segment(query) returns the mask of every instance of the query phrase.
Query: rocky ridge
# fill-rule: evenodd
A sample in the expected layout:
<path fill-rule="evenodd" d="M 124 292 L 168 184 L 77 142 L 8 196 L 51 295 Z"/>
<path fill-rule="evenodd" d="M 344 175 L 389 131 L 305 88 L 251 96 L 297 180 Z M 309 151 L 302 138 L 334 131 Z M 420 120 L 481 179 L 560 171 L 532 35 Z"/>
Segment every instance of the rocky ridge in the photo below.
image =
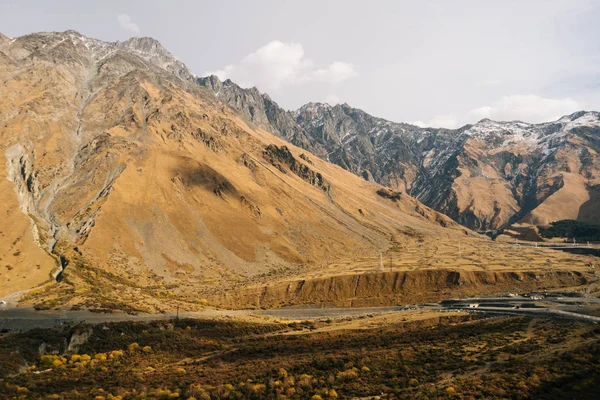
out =
<path fill-rule="evenodd" d="M 214 91 L 220 99 L 242 114 L 248 120 L 367 180 L 403 191 L 470 228 L 482 231 L 503 229 L 517 222 L 539 224 L 567 218 L 588 221 L 600 221 L 600 213 L 593 211 L 592 206 L 600 196 L 600 162 L 598 158 L 600 133 L 598 112 L 578 112 L 549 123 L 498 122 L 486 120 L 454 130 L 427 128 L 377 118 L 346 104 L 309 103 L 294 111 L 285 111 L 255 88 L 244 89 L 230 81 L 221 82 L 215 76 L 198 79 L 199 83 Z M 563 200 L 569 200 L 566 208 Z"/>

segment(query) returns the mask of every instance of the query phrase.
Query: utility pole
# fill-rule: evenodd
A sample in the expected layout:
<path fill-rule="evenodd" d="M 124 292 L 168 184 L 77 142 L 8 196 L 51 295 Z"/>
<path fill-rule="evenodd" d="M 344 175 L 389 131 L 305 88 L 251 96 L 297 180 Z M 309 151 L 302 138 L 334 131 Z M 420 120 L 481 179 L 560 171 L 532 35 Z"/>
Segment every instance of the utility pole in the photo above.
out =
<path fill-rule="evenodd" d="M 379 267 L 380 271 L 384 271 L 384 268 L 382 256 L 382 252 L 380 249 L 379 254 Z"/>
<path fill-rule="evenodd" d="M 392 253 L 390 251 L 390 273 L 392 270 L 393 261 L 392 257 Z"/>
<path fill-rule="evenodd" d="M 176 308 L 176 319 L 179 320 L 179 305 L 177 305 Z"/>

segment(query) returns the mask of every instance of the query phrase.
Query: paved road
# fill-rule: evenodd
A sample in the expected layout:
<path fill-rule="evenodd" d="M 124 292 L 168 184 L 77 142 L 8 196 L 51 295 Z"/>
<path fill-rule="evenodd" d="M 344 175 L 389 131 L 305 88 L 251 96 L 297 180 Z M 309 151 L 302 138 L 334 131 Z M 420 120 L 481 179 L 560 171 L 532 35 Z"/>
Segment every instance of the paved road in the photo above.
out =
<path fill-rule="evenodd" d="M 392 313 L 401 313 L 416 309 L 436 311 L 448 311 L 457 310 L 490 314 L 523 315 L 538 317 L 563 318 L 598 323 L 600 318 L 576 312 L 579 305 L 600 304 L 600 299 L 595 298 L 554 295 L 540 299 L 524 296 L 475 298 L 458 300 L 446 300 L 439 303 L 432 303 L 423 305 L 355 308 L 317 307 L 290 307 L 266 310 L 208 310 L 200 312 L 183 312 L 178 315 L 182 318 L 207 318 L 224 316 L 259 315 L 270 316 L 284 319 L 303 320 L 330 318 L 346 318 L 369 314 Z M 0 311 L 0 329 L 25 330 L 36 328 L 48 328 L 64 324 L 117 322 L 122 321 L 150 321 L 176 318 L 175 313 L 130 315 L 123 313 L 96 313 L 85 310 L 68 312 L 66 318 L 61 318 L 61 311 L 36 311 L 31 308 L 18 308 L 10 307 Z"/>
<path fill-rule="evenodd" d="M 579 307 L 593 305 L 600 306 L 600 299 L 593 297 L 586 297 L 573 293 L 565 293 L 564 295 L 553 293 L 547 295 L 542 293 L 531 296 L 518 296 L 474 298 L 457 300 L 446 300 L 439 303 L 440 306 L 448 310 L 462 310 L 481 313 L 515 315 L 526 315 L 535 317 L 558 318 L 600 323 L 600 317 L 579 313 Z"/>
<path fill-rule="evenodd" d="M 90 323 L 94 324 L 110 322 L 131 321 L 150 321 L 172 319 L 176 317 L 176 313 L 152 314 L 143 314 L 131 315 L 123 313 L 96 313 L 84 310 L 80 311 L 70 311 L 65 318 L 61 318 L 61 313 L 57 311 L 37 311 L 31 308 L 12 308 L 0 311 L 0 329 L 21 330 L 27 330 L 35 328 L 49 328 L 65 324 Z M 293 307 L 265 310 L 208 310 L 200 312 L 179 312 L 179 318 L 207 318 L 229 316 L 258 315 L 294 320 L 305 320 L 327 318 L 343 318 L 371 314 L 398 312 L 408 309 L 408 307 L 392 307 L 343 308 L 329 307 L 325 308 L 315 307 Z"/>

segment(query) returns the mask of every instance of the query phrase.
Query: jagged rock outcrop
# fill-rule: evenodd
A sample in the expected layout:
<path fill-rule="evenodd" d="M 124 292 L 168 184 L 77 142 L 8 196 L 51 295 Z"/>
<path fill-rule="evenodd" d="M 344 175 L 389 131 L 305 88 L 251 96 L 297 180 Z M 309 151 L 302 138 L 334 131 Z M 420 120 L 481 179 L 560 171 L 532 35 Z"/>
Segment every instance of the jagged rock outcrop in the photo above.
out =
<path fill-rule="evenodd" d="M 211 90 L 222 101 L 230 106 L 247 120 L 258 127 L 271 132 L 295 145 L 309 150 L 314 154 L 324 157 L 326 153 L 325 147 L 317 140 L 313 139 L 303 128 L 296 123 L 294 114 L 283 109 L 266 94 L 259 92 L 257 88 L 244 89 L 228 79 L 222 82 L 217 76 L 211 76 L 197 79 L 198 84 Z"/>
<path fill-rule="evenodd" d="M 264 153 L 265 159 L 282 172 L 286 173 L 285 165 L 292 172 L 305 181 L 320 188 L 326 192 L 329 192 L 331 188 L 330 184 L 326 181 L 320 173 L 316 172 L 306 165 L 296 159 L 286 146 L 279 147 L 273 144 L 266 146 Z"/>
<path fill-rule="evenodd" d="M 123 42 L 117 42 L 115 46 L 129 53 L 137 55 L 154 65 L 175 75 L 185 80 L 193 81 L 197 77 L 188 69 L 186 65 L 175 57 L 155 39 L 148 37 L 135 37 Z"/>

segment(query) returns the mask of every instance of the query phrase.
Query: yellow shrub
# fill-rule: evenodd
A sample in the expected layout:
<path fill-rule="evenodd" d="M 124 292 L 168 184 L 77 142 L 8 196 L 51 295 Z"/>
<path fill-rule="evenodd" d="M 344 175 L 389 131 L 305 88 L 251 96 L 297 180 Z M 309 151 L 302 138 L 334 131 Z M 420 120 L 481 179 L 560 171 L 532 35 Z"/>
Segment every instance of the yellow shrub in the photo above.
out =
<path fill-rule="evenodd" d="M 58 356 L 54 355 L 44 355 L 40 357 L 40 363 L 43 365 L 47 366 L 51 366 L 54 361 L 58 359 Z"/>
<path fill-rule="evenodd" d="M 25 387 L 17 386 L 16 392 L 18 393 L 16 394 L 25 394 L 29 392 L 29 390 Z"/>
<path fill-rule="evenodd" d="M 72 354 L 74 355 L 71 355 L 70 359 L 70 363 L 74 363 L 79 361 L 81 358 L 81 356 L 77 354 Z"/>
<path fill-rule="evenodd" d="M 185 375 L 186 374 L 186 370 L 184 368 L 180 367 L 176 369 L 176 372 L 181 375 Z"/>
<path fill-rule="evenodd" d="M 95 353 L 94 359 L 101 361 L 105 361 L 107 360 L 107 356 L 106 353 L 97 353 L 96 355 Z"/>
<path fill-rule="evenodd" d="M 322 397 L 320 395 L 316 394 L 312 396 L 311 399 L 312 400 L 322 400 Z"/>
<path fill-rule="evenodd" d="M 289 377 L 285 378 L 285 384 L 289 386 L 294 386 L 295 384 L 295 380 L 294 376 L 287 376 Z"/>
<path fill-rule="evenodd" d="M 91 358 L 88 354 L 84 354 L 80 356 L 80 361 L 84 362 L 88 362 L 92 359 Z"/>
<path fill-rule="evenodd" d="M 256 384 L 252 386 L 252 391 L 255 393 L 261 392 L 267 389 L 265 384 Z"/>
<path fill-rule="evenodd" d="M 337 391 L 336 393 L 335 389 L 331 389 L 328 393 L 328 397 L 333 398 L 337 398 L 338 396 Z"/>
<path fill-rule="evenodd" d="M 152 350 L 151 346 L 144 346 L 142 349 L 142 351 L 148 353 L 152 351 Z"/>
<path fill-rule="evenodd" d="M 52 362 L 52 366 L 55 367 L 59 367 L 65 364 L 60 359 L 56 359 Z"/>
<path fill-rule="evenodd" d="M 108 358 L 111 359 L 119 358 L 120 357 L 124 354 L 122 350 L 113 350 L 108 354 Z"/>
<path fill-rule="evenodd" d="M 456 390 L 452 387 L 447 387 L 445 390 L 445 391 L 448 395 L 452 395 L 456 394 Z"/>
<path fill-rule="evenodd" d="M 361 369 L 362 372 L 368 372 L 372 371 L 366 366 L 363 366 Z"/>
<path fill-rule="evenodd" d="M 350 369 L 348 370 L 339 372 L 336 374 L 336 378 L 342 380 L 350 380 L 355 379 L 359 376 L 358 375 L 355 369 Z"/>
<path fill-rule="evenodd" d="M 133 343 L 129 344 L 128 346 L 128 350 L 132 352 L 140 348 L 139 344 L 136 342 Z"/>
<path fill-rule="evenodd" d="M 234 391 L 235 389 L 235 388 L 232 384 L 228 383 L 224 385 L 224 389 L 227 391 Z"/>

